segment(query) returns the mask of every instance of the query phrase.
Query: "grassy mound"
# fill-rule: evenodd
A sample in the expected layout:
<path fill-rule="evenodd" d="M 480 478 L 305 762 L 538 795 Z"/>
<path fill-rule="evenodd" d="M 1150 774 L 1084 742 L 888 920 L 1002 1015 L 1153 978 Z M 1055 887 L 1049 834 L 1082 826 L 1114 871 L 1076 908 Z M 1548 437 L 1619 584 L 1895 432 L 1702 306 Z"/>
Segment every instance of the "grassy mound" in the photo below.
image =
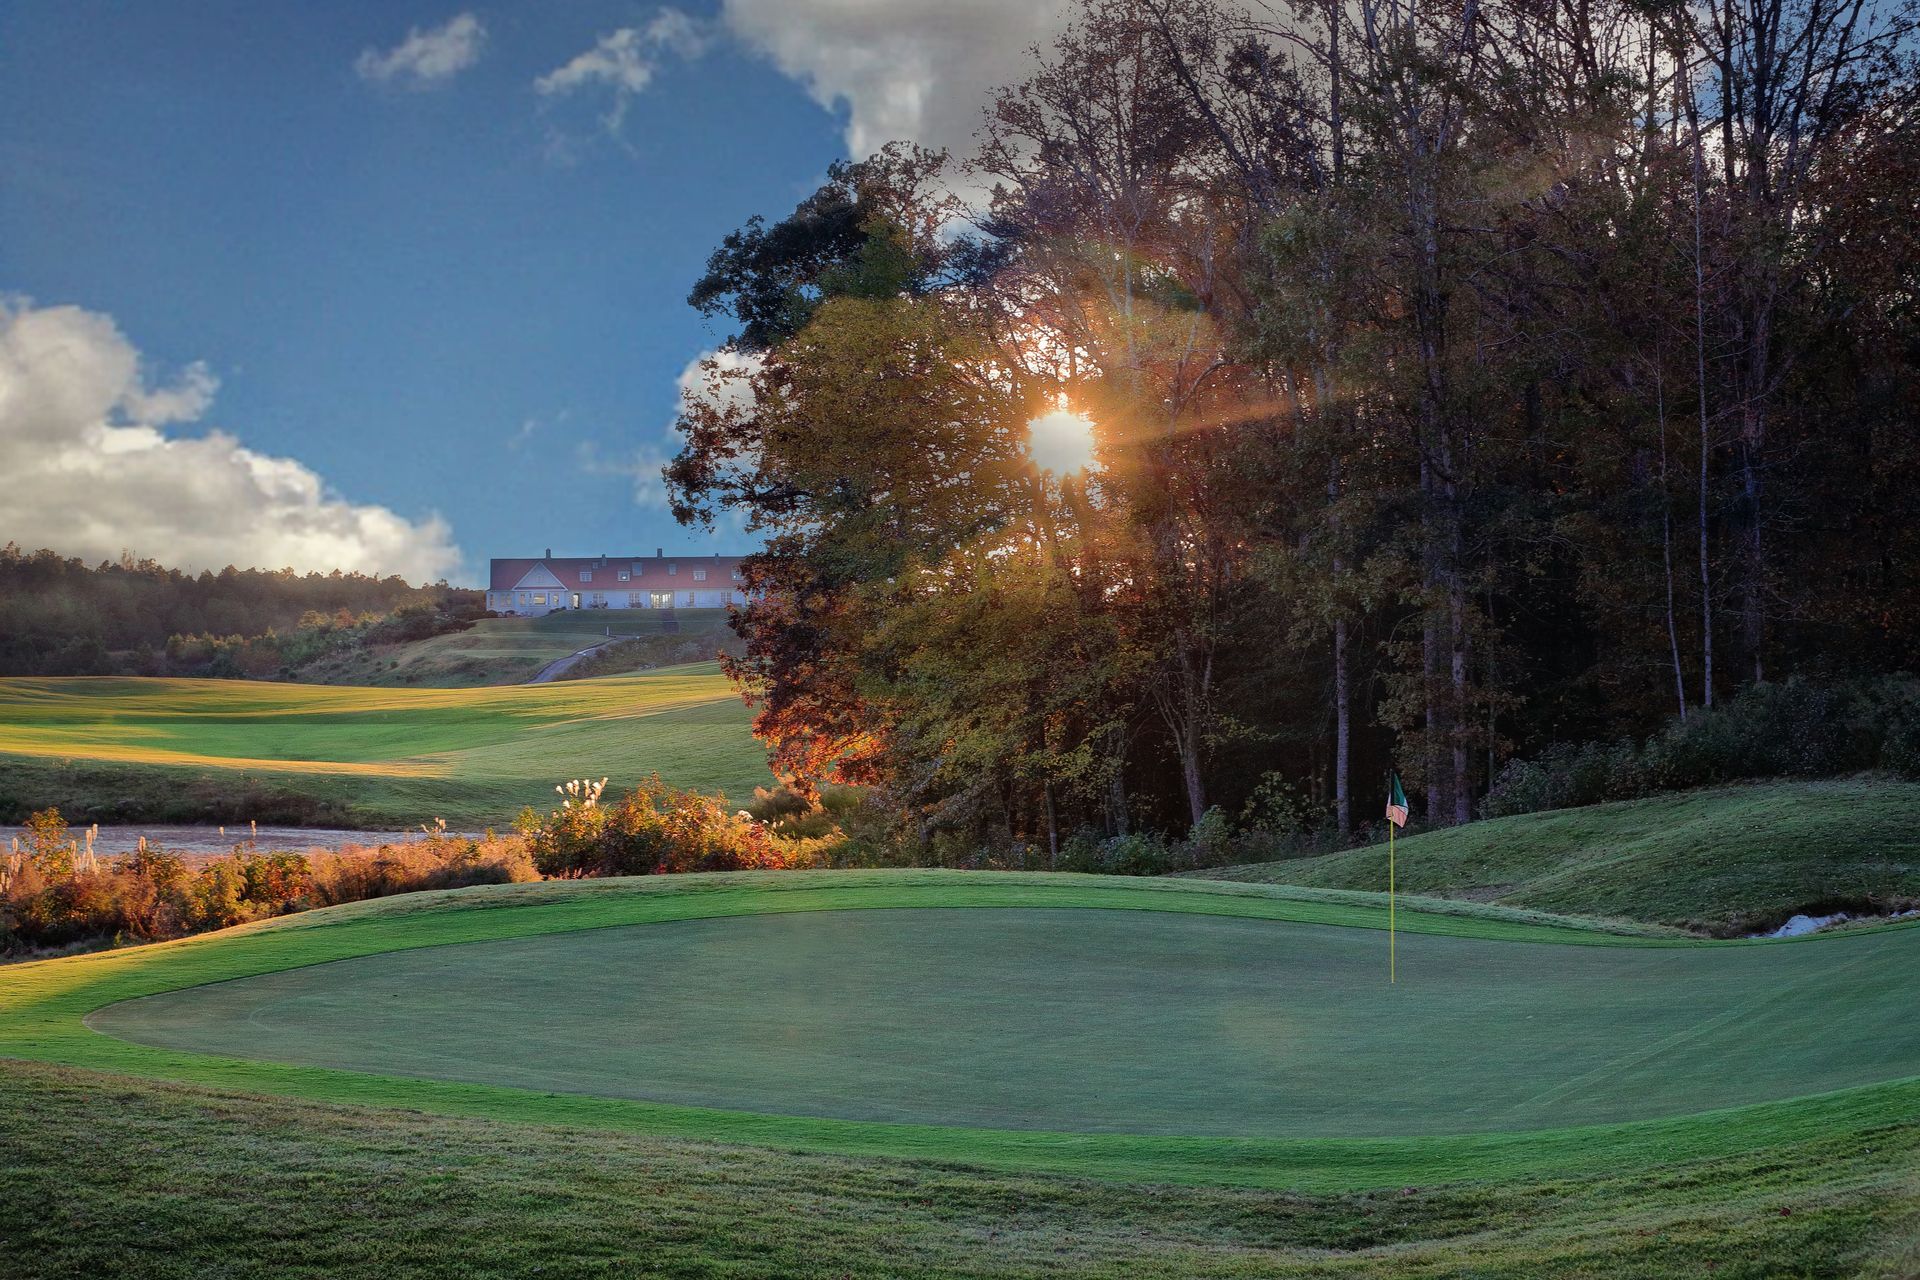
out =
<path fill-rule="evenodd" d="M 451 688 L 524 683 L 552 662 L 613 637 L 637 637 L 640 643 L 629 647 L 630 662 L 617 670 L 630 672 L 647 666 L 712 660 L 716 653 L 738 643 L 726 624 L 725 609 L 682 609 L 673 611 L 674 631 L 666 631 L 666 615 L 658 610 L 566 610 L 536 618 L 503 617 L 479 619 L 471 628 L 414 642 L 356 651 L 309 665 L 297 674 L 302 682 L 348 685 Z"/>
<path fill-rule="evenodd" d="M 439 816 L 460 827 L 505 822 L 524 804 L 546 804 L 563 777 L 609 775 L 626 784 L 655 771 L 675 785 L 742 796 L 771 781 L 763 749 L 750 737 L 747 712 L 712 663 L 602 680 L 468 689 L 388 689 L 213 680 L 66 678 L 0 680 L 0 816 L 14 817 L 53 803 L 75 820 L 332 820 L 347 825 L 403 825 Z M 230 812 L 229 792 L 254 799 L 256 812 Z"/>
<path fill-rule="evenodd" d="M 1032 1133 L 800 1120 L 255 1062 L 137 1046 L 87 1030 L 80 1018 L 119 999 L 263 973 L 321 975 L 305 966 L 381 954 L 458 958 L 480 939 L 614 936 L 604 925 L 866 906 L 1152 906 L 1155 910 L 1377 929 L 1384 919 L 1377 898 L 1333 890 L 1069 876 L 875 872 L 754 874 L 544 884 L 420 894 L 287 917 L 201 939 L 16 966 L 0 990 L 0 1266 L 9 1276 L 456 1276 L 652 1274 L 746 1277 L 907 1276 L 1483 1277 L 1908 1276 L 1920 1254 L 1920 1083 L 1871 1086 L 1813 1098 L 1626 1125 L 1402 1140 L 1238 1140 Z M 1815 956 L 1918 931 L 1764 944 L 1710 944 L 1463 902 L 1412 902 L 1401 921 L 1416 937 L 1551 953 L 1572 949 L 1625 956 Z"/>
<path fill-rule="evenodd" d="M 1717 788 L 1575 809 L 1494 819 L 1397 841 L 1397 885 L 1404 892 L 1579 915 L 1661 923 L 1729 937 L 1775 926 L 1797 912 L 1886 911 L 1920 903 L 1920 833 L 1912 816 L 1920 806 L 1920 783 L 1860 778 Z M 1194 873 L 1201 878 L 1359 890 L 1385 889 L 1388 849 L 1381 845 L 1311 858 L 1246 865 Z"/>
<path fill-rule="evenodd" d="M 115 1039 L 89 1029 L 82 1019 L 120 1001 L 334 962 L 456 944 L 559 937 L 583 930 L 807 911 L 868 911 L 878 908 L 1089 908 L 1346 926 L 1380 953 L 1385 912 L 1378 902 L 1318 891 L 1085 876 L 914 872 L 824 873 L 665 877 L 465 889 L 353 905 L 156 946 L 17 965 L 0 991 L 0 1055 L 321 1101 L 405 1107 L 449 1115 L 580 1125 L 667 1137 L 718 1139 L 851 1154 L 959 1160 L 999 1167 L 1184 1182 L 1222 1182 L 1327 1190 L 1622 1168 L 1659 1159 L 1707 1158 L 1913 1115 L 1920 1102 L 1920 1079 L 1897 1081 L 1907 1051 L 1892 1043 L 1862 1044 L 1862 1062 L 1885 1081 L 1818 1096 L 1616 1124 L 1407 1137 L 1200 1137 L 1117 1132 L 1057 1132 L 776 1114 L 546 1089 L 530 1078 L 528 1087 L 243 1059 Z M 1493 908 L 1428 913 L 1413 903 L 1400 914 L 1407 939 L 1472 939 L 1503 947 L 1525 944 L 1546 965 L 1567 949 L 1615 951 L 1628 966 L 1678 955 L 1840 964 L 1877 992 L 1906 971 L 1886 972 L 1882 944 L 1903 952 L 1920 940 L 1920 928 L 1894 927 L 1872 935 L 1766 944 L 1727 944 L 1607 933 Z M 1700 1028 L 1822 1017 L 1822 1010 L 1762 994 Z M 1604 982 L 1582 997 L 1604 1018 L 1610 986 Z M 1576 1061 L 1582 1088 L 1607 1062 Z M 604 985 L 597 970 L 575 972 L 579 981 Z M 1695 1034 L 1690 1031 L 1653 1047 L 1664 1052 Z M 1455 1037 L 1465 1052 L 1488 1037 Z M 1821 1041 L 1814 1056 L 1846 1055 Z M 938 990 L 921 983 L 922 998 L 938 1003 Z M 1315 980 L 1310 966 L 1292 975 L 1294 982 Z M 419 958 L 458 961 L 458 951 Z M 1632 1070 L 1641 1057 L 1612 1064 Z"/>

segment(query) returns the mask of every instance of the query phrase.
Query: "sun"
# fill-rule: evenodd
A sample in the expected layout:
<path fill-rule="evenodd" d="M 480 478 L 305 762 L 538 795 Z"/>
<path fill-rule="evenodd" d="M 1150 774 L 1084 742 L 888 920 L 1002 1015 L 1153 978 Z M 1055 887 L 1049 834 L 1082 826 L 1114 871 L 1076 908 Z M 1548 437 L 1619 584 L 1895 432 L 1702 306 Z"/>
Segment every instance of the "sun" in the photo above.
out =
<path fill-rule="evenodd" d="M 1095 460 L 1094 424 L 1091 419 L 1062 405 L 1029 421 L 1029 450 L 1036 464 L 1044 470 L 1062 476 L 1091 469 Z"/>

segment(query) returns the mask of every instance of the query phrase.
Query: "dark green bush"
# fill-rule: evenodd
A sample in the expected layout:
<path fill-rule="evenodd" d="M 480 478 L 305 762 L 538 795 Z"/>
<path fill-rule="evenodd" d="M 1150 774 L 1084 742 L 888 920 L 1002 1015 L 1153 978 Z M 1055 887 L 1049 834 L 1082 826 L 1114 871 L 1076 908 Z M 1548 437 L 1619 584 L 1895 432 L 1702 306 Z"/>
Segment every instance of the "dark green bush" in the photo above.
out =
<path fill-rule="evenodd" d="M 1674 790 L 1760 778 L 1830 776 L 1876 769 L 1920 777 L 1920 680 L 1900 676 L 1855 683 L 1830 683 L 1798 678 L 1750 687 L 1715 708 L 1695 710 L 1683 721 L 1677 718 L 1643 742 L 1626 739 L 1613 742 L 1557 745 L 1533 760 L 1509 761 L 1482 805 L 1487 817 L 1590 805 Z"/>

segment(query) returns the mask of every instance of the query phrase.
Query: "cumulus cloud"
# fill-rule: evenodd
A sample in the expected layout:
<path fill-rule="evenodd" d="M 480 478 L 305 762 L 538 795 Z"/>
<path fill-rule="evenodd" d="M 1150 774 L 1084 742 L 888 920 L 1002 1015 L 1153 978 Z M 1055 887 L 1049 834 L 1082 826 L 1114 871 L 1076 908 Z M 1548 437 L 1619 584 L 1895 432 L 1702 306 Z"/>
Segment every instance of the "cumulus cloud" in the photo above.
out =
<path fill-rule="evenodd" d="M 648 88 L 667 53 L 690 61 L 703 55 L 711 44 L 711 34 L 704 25 L 677 8 L 661 8 L 644 27 L 624 27 L 599 38 L 595 45 L 534 82 L 535 91 L 547 99 L 587 92 L 610 94 L 610 104 L 602 122 L 610 133 L 619 133 L 631 98 Z"/>
<path fill-rule="evenodd" d="M 863 158 L 893 140 L 907 140 L 966 156 L 991 91 L 1027 76 L 1032 46 L 1045 46 L 1066 26 L 1070 5 L 1063 0 L 723 0 L 722 20 L 730 31 L 803 86 L 824 109 L 846 113 L 845 140 L 851 155 Z"/>
<path fill-rule="evenodd" d="M 167 425 L 198 421 L 210 406 L 218 383 L 204 365 L 194 364 L 169 384 L 150 385 L 138 352 L 107 315 L 71 306 L 37 308 L 27 301 L 0 299 L 0 477 L 0 532 L 28 548 L 44 546 L 89 560 L 115 558 L 125 549 L 190 571 L 236 566 L 330 571 L 335 568 L 432 580 L 453 571 L 461 560 L 445 522 L 435 515 L 415 522 L 381 506 L 353 504 L 330 490 L 316 473 L 296 460 L 256 453 L 222 430 L 195 437 L 170 434 Z"/>
<path fill-rule="evenodd" d="M 411 28 L 403 42 L 384 52 L 372 47 L 362 51 L 354 65 L 362 79 L 375 83 L 396 83 L 417 89 L 445 83 L 478 60 L 486 35 L 485 27 L 473 12 L 462 12 L 437 28 Z"/>

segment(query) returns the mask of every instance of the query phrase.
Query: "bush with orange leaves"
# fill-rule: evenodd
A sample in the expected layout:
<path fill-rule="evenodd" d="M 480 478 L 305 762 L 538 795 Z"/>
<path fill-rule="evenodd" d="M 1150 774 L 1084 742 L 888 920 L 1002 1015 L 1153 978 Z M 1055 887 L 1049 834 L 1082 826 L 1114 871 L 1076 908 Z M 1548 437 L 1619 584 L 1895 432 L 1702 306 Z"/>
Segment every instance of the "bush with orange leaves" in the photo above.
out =
<path fill-rule="evenodd" d="M 563 803 L 543 818 L 529 807 L 516 823 L 537 871 L 547 878 L 573 878 L 753 869 L 786 869 L 822 865 L 825 840 L 782 840 L 746 811 L 730 811 L 723 798 L 667 786 L 656 773 L 615 803 L 601 802 L 605 782 L 577 781 L 558 788 Z"/>
<path fill-rule="evenodd" d="M 522 842 L 518 837 L 473 839 L 446 834 L 443 825 L 419 840 L 370 848 L 348 846 L 336 852 L 260 851 L 249 842 L 196 867 L 144 840 L 136 851 L 109 861 L 78 857 L 56 809 L 34 815 L 28 847 L 0 855 L 0 954 L 29 953 L 40 949 L 171 938 L 310 908 L 422 890 L 537 879 Z"/>

